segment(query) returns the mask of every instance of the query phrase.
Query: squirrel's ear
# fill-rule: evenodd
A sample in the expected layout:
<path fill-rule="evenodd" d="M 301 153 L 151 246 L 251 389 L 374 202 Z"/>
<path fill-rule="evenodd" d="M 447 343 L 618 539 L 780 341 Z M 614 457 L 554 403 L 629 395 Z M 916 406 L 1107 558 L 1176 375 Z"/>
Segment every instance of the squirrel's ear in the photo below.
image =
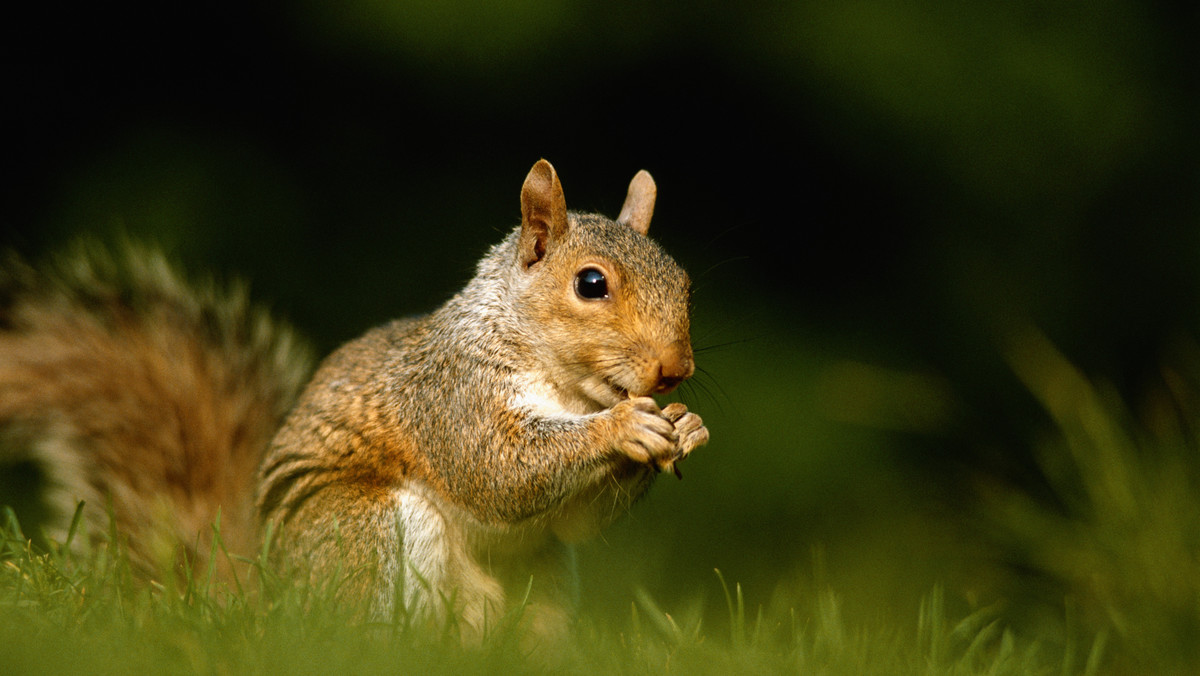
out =
<path fill-rule="evenodd" d="M 553 166 L 546 159 L 541 159 L 534 165 L 524 181 L 521 194 L 522 223 L 518 247 L 521 262 L 528 267 L 540 261 L 550 249 L 566 234 L 568 227 L 568 217 L 563 190 Z"/>
<path fill-rule="evenodd" d="M 631 181 L 624 205 L 617 219 L 618 223 L 625 225 L 644 235 L 647 233 L 654 208 L 657 191 L 655 182 L 649 173 L 644 170 L 640 170 Z"/>

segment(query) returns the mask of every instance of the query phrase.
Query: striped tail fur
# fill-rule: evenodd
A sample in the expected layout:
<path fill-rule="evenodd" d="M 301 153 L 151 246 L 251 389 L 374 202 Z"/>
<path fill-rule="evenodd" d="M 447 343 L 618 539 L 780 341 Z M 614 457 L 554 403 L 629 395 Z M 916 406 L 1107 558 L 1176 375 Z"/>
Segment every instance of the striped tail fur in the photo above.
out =
<path fill-rule="evenodd" d="M 219 512 L 221 540 L 230 553 L 252 554 L 258 541 L 253 507 L 255 471 L 267 446 L 312 370 L 313 356 L 288 327 L 270 319 L 264 311 L 250 304 L 244 287 L 186 282 L 157 251 L 129 243 L 115 249 L 83 244 L 37 269 L 12 256 L 0 261 L 0 465 L 35 467 L 43 479 L 40 499 L 51 515 L 44 531 L 60 541 L 80 500 L 90 535 L 99 541 L 114 525 L 136 570 L 156 576 L 167 562 L 204 565 Z"/>

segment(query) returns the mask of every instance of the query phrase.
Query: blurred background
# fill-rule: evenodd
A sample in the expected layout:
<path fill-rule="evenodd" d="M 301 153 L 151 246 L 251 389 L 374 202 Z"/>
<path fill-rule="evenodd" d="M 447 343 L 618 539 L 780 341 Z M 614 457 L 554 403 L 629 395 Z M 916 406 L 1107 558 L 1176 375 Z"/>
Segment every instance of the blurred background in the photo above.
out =
<path fill-rule="evenodd" d="M 519 221 L 520 182 L 538 157 L 555 163 L 571 209 L 617 213 L 632 174 L 644 167 L 658 180 L 659 200 L 651 232 L 693 273 L 700 374 L 680 396 L 707 421 L 713 438 L 627 518 L 582 551 L 585 600 L 599 615 L 624 613 L 639 586 L 669 608 L 701 600 L 711 612 L 725 612 L 713 568 L 745 587 L 748 604 L 787 604 L 828 582 L 863 617 L 910 612 L 935 582 L 964 605 L 1007 599 L 1018 618 L 1054 616 L 1074 575 L 1094 579 L 1075 558 L 1041 561 L 1035 551 L 1050 531 L 1008 537 L 1036 517 L 999 527 L 1013 496 L 1104 534 L 1047 466 L 1074 456 L 1062 390 L 1094 394 L 1121 427 L 1155 433 L 1147 417 L 1186 428 L 1190 410 L 1182 402 L 1200 317 L 1199 12 L 1185 3 L 1102 0 L 1084 4 L 986 0 L 637 3 L 608 0 L 472 2 L 356 0 L 296 3 L 31 5 L 4 26 L 5 178 L 0 184 L 0 246 L 37 260 L 82 234 L 156 241 L 193 273 L 250 280 L 256 298 L 296 324 L 324 352 L 387 318 L 430 310 L 462 286 L 482 252 Z M 1199 512 L 1184 489 L 1180 511 Z M 1180 622 L 1195 628 L 1194 604 Z"/>

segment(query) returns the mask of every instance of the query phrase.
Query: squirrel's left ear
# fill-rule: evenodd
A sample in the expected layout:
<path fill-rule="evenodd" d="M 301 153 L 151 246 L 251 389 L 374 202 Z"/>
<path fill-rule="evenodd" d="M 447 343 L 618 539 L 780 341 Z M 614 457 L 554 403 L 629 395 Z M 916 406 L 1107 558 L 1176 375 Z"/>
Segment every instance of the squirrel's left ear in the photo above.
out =
<path fill-rule="evenodd" d="M 520 259 L 525 267 L 532 266 L 543 258 L 548 250 L 564 237 L 568 229 L 568 216 L 562 186 L 552 165 L 546 159 L 541 159 L 533 167 L 527 176 L 522 188 L 521 197 L 522 223 L 518 246 Z"/>
<path fill-rule="evenodd" d="M 616 222 L 625 225 L 644 235 L 648 232 L 649 224 L 653 213 L 657 191 L 655 182 L 649 173 L 641 169 L 631 180 L 624 205 Z"/>

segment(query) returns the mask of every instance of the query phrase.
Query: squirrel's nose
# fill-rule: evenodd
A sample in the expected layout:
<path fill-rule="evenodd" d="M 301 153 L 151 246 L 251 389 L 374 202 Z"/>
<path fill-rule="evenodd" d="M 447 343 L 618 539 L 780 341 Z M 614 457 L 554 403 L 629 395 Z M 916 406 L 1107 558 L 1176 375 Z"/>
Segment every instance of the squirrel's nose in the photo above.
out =
<path fill-rule="evenodd" d="M 659 361 L 658 377 L 654 392 L 662 394 L 668 393 L 694 373 L 694 364 L 690 345 L 684 341 L 677 341 L 662 352 Z"/>

